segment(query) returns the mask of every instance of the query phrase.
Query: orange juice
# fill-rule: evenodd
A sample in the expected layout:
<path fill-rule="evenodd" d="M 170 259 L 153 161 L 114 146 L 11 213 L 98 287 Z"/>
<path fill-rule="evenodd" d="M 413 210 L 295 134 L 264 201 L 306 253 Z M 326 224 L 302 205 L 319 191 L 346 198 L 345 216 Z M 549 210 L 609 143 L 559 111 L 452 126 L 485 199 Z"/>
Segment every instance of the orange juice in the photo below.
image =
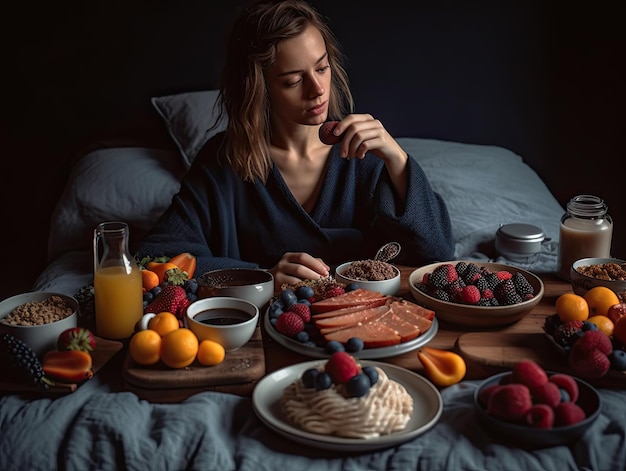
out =
<path fill-rule="evenodd" d="M 141 275 L 139 268 L 134 266 L 128 275 L 124 266 L 111 266 L 98 269 L 94 275 L 94 288 L 96 323 L 96 332 L 98 336 L 110 339 L 124 339 L 130 337 L 133 333 L 135 324 L 139 321 L 143 314 L 143 299 Z"/>

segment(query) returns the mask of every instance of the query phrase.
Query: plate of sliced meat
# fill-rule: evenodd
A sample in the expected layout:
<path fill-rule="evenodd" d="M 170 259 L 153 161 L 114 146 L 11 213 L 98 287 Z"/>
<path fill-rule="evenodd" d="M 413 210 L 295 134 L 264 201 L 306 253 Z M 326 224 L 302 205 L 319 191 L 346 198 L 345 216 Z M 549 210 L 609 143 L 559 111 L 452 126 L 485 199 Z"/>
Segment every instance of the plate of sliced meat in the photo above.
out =
<path fill-rule="evenodd" d="M 360 359 L 379 359 L 399 355 L 419 348 L 427 344 L 437 334 L 438 324 L 434 311 L 397 297 L 362 289 L 358 289 L 314 302 L 310 306 L 310 319 L 304 322 L 303 335 L 296 332 L 284 333 L 277 326 L 277 321 L 281 314 L 276 314 L 270 304 L 264 316 L 264 327 L 269 336 L 284 347 L 301 354 L 315 358 L 325 358 L 331 356 L 332 350 L 326 347 L 330 341 L 342 343 L 347 349 L 352 339 L 360 339 L 363 349 L 349 352 Z"/>

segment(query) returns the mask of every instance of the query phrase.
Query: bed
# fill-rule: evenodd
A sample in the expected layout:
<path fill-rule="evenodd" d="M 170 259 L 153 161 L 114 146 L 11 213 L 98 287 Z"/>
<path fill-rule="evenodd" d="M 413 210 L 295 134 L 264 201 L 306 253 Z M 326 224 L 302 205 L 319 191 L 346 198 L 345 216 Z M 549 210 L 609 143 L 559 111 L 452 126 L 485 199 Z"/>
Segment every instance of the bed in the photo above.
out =
<path fill-rule="evenodd" d="M 518 470 L 605 470 L 625 469 L 626 451 L 623 445 L 626 430 L 625 392 L 602 388 L 603 413 L 590 430 L 574 445 L 531 450 L 497 444 L 479 425 L 471 403 L 477 381 L 465 381 L 442 390 L 443 413 L 434 427 L 413 440 L 386 449 L 346 453 L 322 450 L 293 442 L 270 431 L 255 414 L 249 397 L 209 391 L 198 393 L 180 402 L 169 404 L 144 401 L 121 385 L 115 361 L 74 392 L 58 398 L 45 397 L 31 398 L 9 393 L 0 397 L 0 469 L 81 469 L 206 469 L 235 470 L 258 469 L 357 470 Z M 165 209 L 179 186 L 179 182 L 203 143 L 212 135 L 206 131 L 213 123 L 212 104 L 216 97 L 216 90 L 199 90 L 152 98 L 153 109 L 163 120 L 164 130 L 175 145 L 167 148 L 136 146 L 102 146 L 85 153 L 76 161 L 51 219 L 47 266 L 33 288 L 73 295 L 92 280 L 92 236 L 94 227 L 103 220 L 122 220 L 130 223 L 131 249 Z M 434 188 L 447 202 L 453 226 L 456 259 L 505 262 L 541 273 L 556 271 L 559 223 L 563 210 L 548 188 L 522 157 L 504 148 L 411 137 L 398 137 L 399 143 L 423 167 Z M 528 262 L 509 261 L 495 251 L 494 238 L 499 226 L 510 223 L 535 224 L 546 235 L 539 254 Z M 225 123 L 217 123 L 216 133 Z"/>

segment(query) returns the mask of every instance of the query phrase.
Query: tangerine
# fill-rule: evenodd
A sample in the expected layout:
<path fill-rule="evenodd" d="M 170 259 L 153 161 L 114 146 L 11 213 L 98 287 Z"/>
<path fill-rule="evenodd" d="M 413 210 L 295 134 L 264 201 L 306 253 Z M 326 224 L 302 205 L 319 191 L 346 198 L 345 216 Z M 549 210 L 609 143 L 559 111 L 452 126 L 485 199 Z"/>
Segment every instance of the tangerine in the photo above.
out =
<path fill-rule="evenodd" d="M 160 312 L 150 319 L 148 324 L 148 328 L 155 331 L 162 337 L 168 333 L 179 328 L 180 327 L 178 319 L 174 314 L 170 312 L 164 311 L 165 312 Z"/>
<path fill-rule="evenodd" d="M 160 359 L 160 352 L 162 344 L 161 336 L 153 330 L 140 330 L 134 334 L 129 343 L 129 352 L 132 359 L 138 364 L 146 366 L 156 364 Z"/>
<path fill-rule="evenodd" d="M 606 316 L 600 315 L 595 315 L 588 318 L 587 321 L 595 324 L 598 328 L 598 330 L 602 332 L 609 337 L 613 336 L 614 329 L 614 325 L 613 321 Z"/>
<path fill-rule="evenodd" d="M 589 290 L 583 295 L 589 306 L 590 315 L 600 315 L 607 316 L 610 307 L 620 302 L 616 293 L 609 288 L 602 286 L 595 286 Z"/>
<path fill-rule="evenodd" d="M 198 362 L 204 366 L 211 366 L 219 364 L 224 360 L 225 356 L 225 350 L 223 346 L 217 342 L 211 340 L 205 339 L 200 342 L 198 351 L 197 356 Z"/>
<path fill-rule="evenodd" d="M 618 318 L 614 325 L 613 337 L 623 344 L 626 344 L 626 316 L 621 316 L 623 317 Z"/>
<path fill-rule="evenodd" d="M 188 328 L 182 327 L 168 333 L 162 337 L 161 359 L 169 368 L 183 368 L 190 365 L 195 359 L 198 352 L 199 344 L 198 339 L 194 333 Z"/>
<path fill-rule="evenodd" d="M 557 298 L 555 306 L 557 314 L 562 322 L 577 320 L 583 321 L 588 319 L 589 315 L 589 307 L 584 297 L 573 293 L 564 293 Z"/>

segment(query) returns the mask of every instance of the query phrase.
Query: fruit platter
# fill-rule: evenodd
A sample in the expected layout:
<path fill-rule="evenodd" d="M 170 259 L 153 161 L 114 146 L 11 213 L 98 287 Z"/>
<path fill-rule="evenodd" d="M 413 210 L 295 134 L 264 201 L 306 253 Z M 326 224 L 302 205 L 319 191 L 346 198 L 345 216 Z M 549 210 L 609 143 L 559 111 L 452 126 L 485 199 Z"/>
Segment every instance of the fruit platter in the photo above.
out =
<path fill-rule="evenodd" d="M 271 300 L 264 317 L 264 328 L 271 338 L 286 348 L 311 358 L 326 358 L 336 351 L 347 351 L 361 359 L 381 359 L 405 353 L 426 345 L 437 334 L 438 322 L 434 311 L 397 297 L 337 282 L 332 277 L 319 280 L 308 280 L 295 285 L 284 286 L 281 292 Z"/>

